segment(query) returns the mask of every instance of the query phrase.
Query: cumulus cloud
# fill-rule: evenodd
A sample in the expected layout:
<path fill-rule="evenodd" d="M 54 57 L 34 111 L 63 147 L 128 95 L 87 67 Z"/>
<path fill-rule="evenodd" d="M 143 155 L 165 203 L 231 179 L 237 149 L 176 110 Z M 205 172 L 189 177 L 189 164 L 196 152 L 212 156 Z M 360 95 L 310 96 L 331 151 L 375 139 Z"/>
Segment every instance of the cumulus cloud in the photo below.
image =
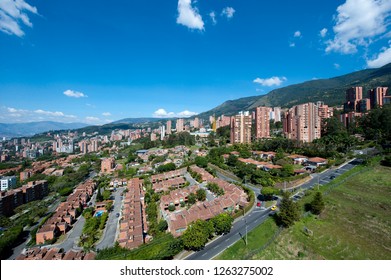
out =
<path fill-rule="evenodd" d="M 107 117 L 113 115 L 109 112 L 106 112 L 102 113 L 102 115 Z"/>
<path fill-rule="evenodd" d="M 86 118 L 85 116 L 85 122 L 89 124 L 100 124 L 102 122 L 99 118 L 91 116 L 87 116 Z"/>
<path fill-rule="evenodd" d="M 297 38 L 301 37 L 301 33 L 299 30 L 294 33 L 294 37 Z"/>
<path fill-rule="evenodd" d="M 290 44 L 289 42 L 289 47 L 295 47 L 297 45 L 293 42 L 291 42 Z"/>
<path fill-rule="evenodd" d="M 28 122 L 46 120 L 64 122 L 76 121 L 77 116 L 68 114 L 58 111 L 52 111 L 44 110 L 40 109 L 32 110 L 19 109 L 11 107 L 6 107 L 2 106 L 4 107 L 0 107 L 0 113 L 4 118 L 2 119 L 7 119 L 7 121 L 12 122 Z"/>
<path fill-rule="evenodd" d="M 336 69 L 340 69 L 340 64 L 336 63 L 334 63 L 334 68 Z"/>
<path fill-rule="evenodd" d="M 200 14 L 199 13 L 197 8 L 193 7 L 192 6 L 192 0 L 178 0 L 178 11 L 177 24 L 180 24 L 192 29 L 204 30 L 204 23 Z"/>
<path fill-rule="evenodd" d="M 30 5 L 23 0 L 0 0 L 0 31 L 11 35 L 15 35 L 19 37 L 23 37 L 25 33 L 22 29 L 21 25 L 23 24 L 31 28 L 33 26 L 31 22 L 27 13 L 25 12 L 29 12 L 34 14 L 38 14 L 37 8 Z"/>
<path fill-rule="evenodd" d="M 344 54 L 351 54 L 357 52 L 357 47 L 362 46 L 366 47 L 369 45 L 380 36 L 387 32 L 391 13 L 391 1 L 387 0 L 346 0 L 346 2 L 337 8 L 337 14 L 335 17 L 335 25 L 333 29 L 335 35 L 333 39 L 326 41 L 326 52 L 338 52 Z"/>
<path fill-rule="evenodd" d="M 367 66 L 370 68 L 378 68 L 383 66 L 386 64 L 391 63 L 391 43 L 390 41 L 390 46 L 387 48 L 383 48 L 382 50 L 375 58 L 367 60 Z"/>
<path fill-rule="evenodd" d="M 211 19 L 213 24 L 215 25 L 217 23 L 216 16 L 215 12 L 213 11 L 209 13 L 209 15 Z"/>
<path fill-rule="evenodd" d="M 281 85 L 284 81 L 287 81 L 287 78 L 285 77 L 280 77 L 272 76 L 274 77 L 264 79 L 260 78 L 256 78 L 253 82 L 259 84 L 263 86 L 267 86 L 269 87 L 273 86 L 277 86 Z"/>
<path fill-rule="evenodd" d="M 320 32 L 321 33 L 319 33 L 322 38 L 323 38 L 327 35 L 328 29 L 327 28 L 323 28 Z"/>
<path fill-rule="evenodd" d="M 71 90 L 67 90 L 63 92 L 63 94 L 69 97 L 80 98 L 85 97 L 89 97 L 83 93 Z"/>
<path fill-rule="evenodd" d="M 198 113 L 187 110 L 177 113 L 171 112 L 167 112 L 165 109 L 161 108 L 160 108 L 153 113 L 153 117 L 160 118 L 167 118 L 182 117 L 186 118 L 195 115 L 199 114 Z"/>
<path fill-rule="evenodd" d="M 230 7 L 227 7 L 222 10 L 222 15 L 228 17 L 226 18 L 231 19 L 234 15 L 235 11 L 236 12 L 234 8 Z"/>

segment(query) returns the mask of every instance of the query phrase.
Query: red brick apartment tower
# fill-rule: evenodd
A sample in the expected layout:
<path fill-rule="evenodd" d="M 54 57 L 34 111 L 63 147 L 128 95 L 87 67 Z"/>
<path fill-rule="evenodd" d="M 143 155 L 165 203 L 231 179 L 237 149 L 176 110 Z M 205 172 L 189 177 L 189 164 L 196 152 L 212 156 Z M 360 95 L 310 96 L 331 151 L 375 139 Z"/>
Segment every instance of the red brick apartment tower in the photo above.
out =
<path fill-rule="evenodd" d="M 169 135 L 171 134 L 172 122 L 171 120 L 168 120 L 166 126 L 166 134 Z"/>
<path fill-rule="evenodd" d="M 358 111 L 359 107 L 358 103 L 362 98 L 362 87 L 352 87 L 347 90 L 346 91 L 346 103 L 344 104 L 345 110 L 346 111 Z"/>
<path fill-rule="evenodd" d="M 318 107 L 313 103 L 307 103 L 305 104 L 297 105 L 290 109 L 285 115 L 283 121 L 284 132 L 285 136 L 289 139 L 305 142 L 311 142 L 316 139 L 320 138 L 321 132 L 321 117 L 319 116 Z"/>
<path fill-rule="evenodd" d="M 384 106 L 383 105 L 383 98 L 387 95 L 388 87 L 377 87 L 368 91 L 370 102 L 370 104 L 371 108 L 380 107 Z"/>
<path fill-rule="evenodd" d="M 250 114 L 249 116 L 249 112 L 240 112 L 239 115 L 233 116 L 231 119 L 231 142 L 232 144 L 237 143 L 251 143 L 251 134 L 252 118 Z"/>
<path fill-rule="evenodd" d="M 255 135 L 256 139 L 267 138 L 271 137 L 270 136 L 270 113 L 273 109 L 269 107 L 257 107 L 255 113 L 255 124 L 256 128 Z"/>

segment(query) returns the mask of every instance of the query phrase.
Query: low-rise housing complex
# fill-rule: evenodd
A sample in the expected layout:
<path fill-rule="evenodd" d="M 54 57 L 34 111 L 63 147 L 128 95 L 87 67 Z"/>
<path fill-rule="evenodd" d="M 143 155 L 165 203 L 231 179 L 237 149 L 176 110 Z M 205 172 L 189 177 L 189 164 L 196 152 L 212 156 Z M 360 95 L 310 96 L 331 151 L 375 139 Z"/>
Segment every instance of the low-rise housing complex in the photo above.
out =
<path fill-rule="evenodd" d="M 62 249 L 56 248 L 32 248 L 25 251 L 16 258 L 16 260 L 94 260 L 96 256 L 96 253 L 92 252 L 77 251 L 71 250 L 65 253 Z"/>
<path fill-rule="evenodd" d="M 120 246 L 124 248 L 131 249 L 135 248 L 141 245 L 146 241 L 145 238 L 148 228 L 145 211 L 144 194 L 142 187 L 143 187 L 143 181 L 138 178 L 128 180 L 127 187 L 127 191 L 123 202 L 122 215 L 120 223 L 120 232 L 117 240 Z"/>
<path fill-rule="evenodd" d="M 84 183 L 78 186 L 74 191 L 67 199 L 66 201 L 61 203 L 57 208 L 53 216 L 49 219 L 46 222 L 37 232 L 36 237 L 36 244 L 43 244 L 48 241 L 52 240 L 61 234 L 68 232 L 71 227 L 81 213 L 84 208 L 87 207 L 87 204 L 93 194 L 96 187 L 96 183 L 91 180 L 89 180 Z"/>

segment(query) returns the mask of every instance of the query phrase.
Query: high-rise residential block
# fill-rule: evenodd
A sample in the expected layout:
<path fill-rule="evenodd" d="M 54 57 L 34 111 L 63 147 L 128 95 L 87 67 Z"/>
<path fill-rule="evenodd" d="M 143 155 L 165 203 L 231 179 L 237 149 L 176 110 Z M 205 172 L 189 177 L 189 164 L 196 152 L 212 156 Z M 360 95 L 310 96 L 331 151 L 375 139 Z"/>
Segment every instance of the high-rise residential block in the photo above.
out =
<path fill-rule="evenodd" d="M 252 118 L 249 112 L 240 112 L 238 115 L 231 117 L 231 142 L 232 144 L 237 143 L 251 143 L 251 136 Z"/>
<path fill-rule="evenodd" d="M 255 138 L 258 139 L 265 138 L 269 138 L 270 136 L 270 113 L 273 109 L 269 107 L 257 107 L 255 111 Z"/>

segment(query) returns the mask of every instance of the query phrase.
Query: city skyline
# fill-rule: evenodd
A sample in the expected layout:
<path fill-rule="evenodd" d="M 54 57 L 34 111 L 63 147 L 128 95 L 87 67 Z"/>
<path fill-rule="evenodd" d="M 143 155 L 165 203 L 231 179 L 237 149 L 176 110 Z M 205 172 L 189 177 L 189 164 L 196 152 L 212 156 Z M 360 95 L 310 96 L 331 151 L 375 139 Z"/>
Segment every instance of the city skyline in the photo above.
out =
<path fill-rule="evenodd" d="M 329 1 L 315 4 L 309 1 L 274 3 L 261 3 L 257 1 L 194 1 L 187 0 L 151 1 L 147 4 L 143 1 L 116 1 L 110 6 L 98 1 L 72 1 L 49 3 L 34 0 L 18 1 L 5 0 L 0 2 L 0 50 L 2 63 L 0 69 L 0 122 L 6 123 L 48 120 L 66 122 L 83 122 L 89 124 L 102 124 L 129 117 L 188 117 L 208 110 L 228 100 L 269 93 L 273 89 L 313 79 L 333 77 L 368 68 L 376 68 L 391 62 L 390 31 L 389 22 L 391 11 L 391 3 L 386 1 L 363 0 Z"/>

